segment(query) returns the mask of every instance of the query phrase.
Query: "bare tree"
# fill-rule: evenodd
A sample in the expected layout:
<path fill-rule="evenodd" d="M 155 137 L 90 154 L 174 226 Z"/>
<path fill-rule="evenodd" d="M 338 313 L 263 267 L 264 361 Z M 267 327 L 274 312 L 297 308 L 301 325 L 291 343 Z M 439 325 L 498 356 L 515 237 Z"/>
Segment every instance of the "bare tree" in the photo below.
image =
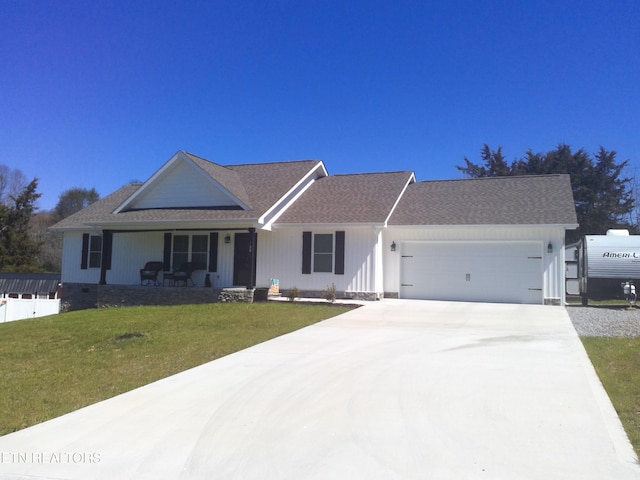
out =
<path fill-rule="evenodd" d="M 4 164 L 0 164 L 0 203 L 5 204 L 13 197 L 18 197 L 28 184 L 27 178 L 21 170 L 17 169 L 13 169 Z"/>

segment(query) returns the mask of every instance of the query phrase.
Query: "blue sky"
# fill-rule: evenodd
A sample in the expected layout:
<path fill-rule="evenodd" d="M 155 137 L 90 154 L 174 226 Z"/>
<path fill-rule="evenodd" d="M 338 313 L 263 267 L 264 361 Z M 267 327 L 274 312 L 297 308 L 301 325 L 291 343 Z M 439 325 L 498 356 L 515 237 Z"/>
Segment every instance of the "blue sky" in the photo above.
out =
<path fill-rule="evenodd" d="M 640 3 L 636 0 L 596 1 L 336 1 L 327 0 L 199 1 L 130 1 L 0 0 L 0 162 L 39 179 L 40 209 L 53 208 L 64 189 L 95 187 L 103 197 L 132 180 L 146 180 L 180 148 L 224 165 L 302 159 L 323 159 L 330 174 L 378 171 L 414 170 L 418 180 L 461 178 L 455 167 L 466 157 L 478 163 L 481 145 L 501 146 L 508 160 L 522 156 L 526 151 L 545 152 L 562 143 L 593 152 L 601 146 L 618 152 L 618 161 L 630 159 L 631 170 L 640 166 Z"/>

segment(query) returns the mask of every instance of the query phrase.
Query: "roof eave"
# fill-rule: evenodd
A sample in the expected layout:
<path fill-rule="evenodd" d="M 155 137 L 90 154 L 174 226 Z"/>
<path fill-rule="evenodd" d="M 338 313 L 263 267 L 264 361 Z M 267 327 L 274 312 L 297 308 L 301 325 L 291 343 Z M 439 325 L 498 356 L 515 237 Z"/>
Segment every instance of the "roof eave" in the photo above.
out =
<path fill-rule="evenodd" d="M 106 221 L 104 222 L 87 222 L 81 225 L 76 225 L 69 227 L 56 228 L 55 231 L 62 232 L 66 232 L 94 230 L 118 230 L 122 231 L 169 230 L 209 229 L 214 230 L 218 228 L 239 228 L 260 227 L 256 218 L 246 218 L 244 219 L 228 219 L 206 220 L 178 221 L 133 222 Z"/>
<path fill-rule="evenodd" d="M 387 224 L 389 228 L 423 229 L 460 228 L 483 228 L 487 229 L 504 228 L 539 228 L 543 227 L 548 228 L 561 228 L 565 230 L 573 230 L 578 228 L 579 224 L 567 223 L 554 223 L 550 224 L 542 223 L 536 223 L 532 224 Z"/>
<path fill-rule="evenodd" d="M 376 222 L 365 222 L 355 223 L 351 222 L 333 223 L 275 223 L 270 227 L 275 230 L 281 228 L 327 228 L 336 229 L 345 228 L 343 229 L 352 228 L 383 228 L 386 226 L 384 221 L 378 221 Z"/>

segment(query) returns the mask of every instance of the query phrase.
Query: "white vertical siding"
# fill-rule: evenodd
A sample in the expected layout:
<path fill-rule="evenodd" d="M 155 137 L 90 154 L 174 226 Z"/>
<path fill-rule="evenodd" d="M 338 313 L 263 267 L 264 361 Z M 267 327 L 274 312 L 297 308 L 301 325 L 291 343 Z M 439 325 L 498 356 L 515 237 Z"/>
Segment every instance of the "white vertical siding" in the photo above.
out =
<path fill-rule="evenodd" d="M 63 238 L 62 268 L 61 277 L 61 283 L 93 283 L 97 284 L 100 278 L 100 268 L 95 268 L 81 269 L 82 243 L 82 235 L 89 232 L 77 232 L 65 232 Z M 90 232 L 94 235 L 101 235 L 101 232 Z"/>
<path fill-rule="evenodd" d="M 129 285 L 136 285 L 140 283 L 140 276 L 139 271 L 149 261 L 163 261 L 164 241 L 164 232 L 133 232 L 129 233 L 113 233 L 113 240 L 111 269 L 106 271 L 106 284 Z M 89 268 L 84 270 L 80 269 L 82 248 L 82 232 L 65 232 L 64 236 L 63 253 L 62 282 L 98 284 L 100 277 L 100 268 Z M 205 271 L 198 271 L 193 274 L 194 282 L 201 287 L 204 283 Z M 232 247 L 229 255 L 233 255 Z M 94 232 L 91 234 L 100 234 L 100 232 Z M 232 284 L 230 282 L 224 286 Z M 192 232 L 184 232 L 188 234 Z"/>
<path fill-rule="evenodd" d="M 114 233 L 113 238 L 112 261 L 111 270 L 106 271 L 106 280 L 108 284 L 140 284 L 140 278 L 139 270 L 149 261 L 163 261 L 163 249 L 164 244 L 162 232 L 138 232 L 134 233 Z"/>
<path fill-rule="evenodd" d="M 457 228 L 421 228 L 391 227 L 384 229 L 369 226 L 345 228 L 337 227 L 277 227 L 272 231 L 259 230 L 257 245 L 256 286 L 268 287 L 272 278 L 279 279 L 281 289 L 287 289 L 295 286 L 303 290 L 322 290 L 334 283 L 338 291 L 375 293 L 400 291 L 400 266 L 401 246 L 403 241 L 540 241 L 543 249 L 543 294 L 545 299 L 553 299 L 563 303 L 565 294 L 564 229 L 551 227 Z M 135 285 L 139 283 L 139 270 L 148 261 L 161 261 L 163 257 L 163 232 L 141 232 L 137 233 L 116 233 L 113 237 L 112 269 L 107 272 L 107 284 Z M 302 274 L 302 231 L 333 234 L 338 230 L 345 230 L 345 274 L 321 273 Z M 62 282 L 85 283 L 98 283 L 101 270 L 96 268 L 81 270 L 82 232 L 64 232 Z M 219 233 L 218 258 L 218 271 L 211 274 L 211 281 L 215 287 L 232 286 L 233 275 L 234 231 Z M 197 285 L 203 285 L 205 272 L 195 272 L 194 279 Z M 396 252 L 391 252 L 390 247 L 394 240 L 398 247 Z M 229 244 L 224 244 L 224 237 L 228 234 L 231 240 Z M 546 252 L 549 241 L 553 246 L 553 252 Z"/>
<path fill-rule="evenodd" d="M 322 290 L 334 283 L 338 291 L 375 292 L 375 247 L 378 236 L 373 227 L 339 228 L 313 227 L 301 228 L 278 228 L 271 232 L 261 231 L 258 236 L 257 286 L 268 286 L 270 278 L 279 278 L 281 290 L 295 286 L 304 290 Z M 339 230 L 345 230 L 345 275 L 336 275 L 332 273 L 320 273 L 302 274 L 302 231 L 310 231 L 314 234 L 333 234 Z"/>

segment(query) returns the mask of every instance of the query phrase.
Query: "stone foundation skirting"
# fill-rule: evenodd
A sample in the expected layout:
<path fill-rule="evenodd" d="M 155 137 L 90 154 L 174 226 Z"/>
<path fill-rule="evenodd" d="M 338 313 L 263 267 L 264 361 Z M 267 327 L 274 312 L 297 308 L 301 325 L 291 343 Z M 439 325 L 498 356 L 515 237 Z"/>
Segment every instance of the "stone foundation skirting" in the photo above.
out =
<path fill-rule="evenodd" d="M 378 295 L 373 292 L 355 292 L 351 291 L 341 292 L 337 291 L 335 294 L 335 299 L 357 300 L 370 301 L 378 300 Z M 298 294 L 296 298 L 314 298 L 325 299 L 326 291 L 318 290 L 299 290 Z M 282 290 L 281 296 L 288 297 L 291 292 L 288 290 Z"/>
<path fill-rule="evenodd" d="M 64 283 L 62 288 L 61 303 L 61 311 L 69 311 L 96 308 L 109 308 L 131 306 L 156 305 L 173 305 L 240 302 L 249 303 L 256 301 L 266 301 L 268 289 L 264 288 L 251 289 L 237 288 L 184 287 L 121 285 L 104 285 L 73 283 Z M 344 299 L 372 301 L 378 300 L 378 296 L 372 292 L 336 292 L 335 299 Z M 317 290 L 302 290 L 298 292 L 297 298 L 316 298 L 326 300 L 326 292 Z M 287 297 L 289 292 L 285 289 L 280 296 Z"/>
<path fill-rule="evenodd" d="M 61 311 L 69 311 L 93 308 L 109 308 L 130 306 L 203 304 L 221 302 L 240 302 L 251 303 L 254 299 L 254 289 L 232 288 L 182 287 L 115 285 L 105 285 L 70 283 L 65 283 L 62 288 L 61 303 Z"/>

